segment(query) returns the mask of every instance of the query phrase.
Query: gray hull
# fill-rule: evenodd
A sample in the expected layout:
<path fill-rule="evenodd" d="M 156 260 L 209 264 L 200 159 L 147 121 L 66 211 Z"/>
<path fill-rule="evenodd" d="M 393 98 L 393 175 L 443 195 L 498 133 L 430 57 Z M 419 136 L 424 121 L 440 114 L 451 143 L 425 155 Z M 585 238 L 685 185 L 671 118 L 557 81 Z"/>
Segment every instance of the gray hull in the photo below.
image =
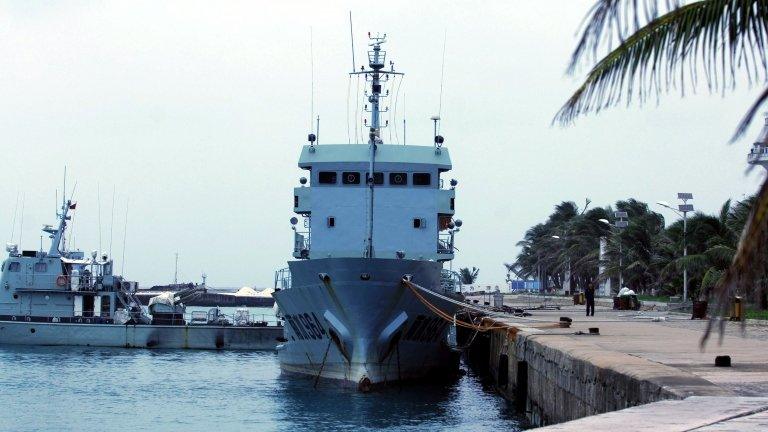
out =
<path fill-rule="evenodd" d="M 389 259 L 330 258 L 290 262 L 292 288 L 275 293 L 275 298 L 285 319 L 285 336 L 288 341 L 277 347 L 281 366 L 287 371 L 340 380 L 361 385 L 391 381 L 423 378 L 437 372 L 457 369 L 459 357 L 449 349 L 446 340 L 449 323 L 433 314 L 401 281 L 404 275 L 410 275 L 415 284 L 440 292 L 440 262 Z M 427 295 L 429 301 L 445 312 L 453 314 L 456 308 L 454 304 Z M 320 274 L 329 275 L 325 282 Z"/>
<path fill-rule="evenodd" d="M 37 345 L 59 345 L 170 349 L 227 349 L 274 350 L 283 334 L 283 327 L 185 326 L 132 325 L 100 324 L 82 324 L 12 321 L 0 321 L 0 344 Z"/>

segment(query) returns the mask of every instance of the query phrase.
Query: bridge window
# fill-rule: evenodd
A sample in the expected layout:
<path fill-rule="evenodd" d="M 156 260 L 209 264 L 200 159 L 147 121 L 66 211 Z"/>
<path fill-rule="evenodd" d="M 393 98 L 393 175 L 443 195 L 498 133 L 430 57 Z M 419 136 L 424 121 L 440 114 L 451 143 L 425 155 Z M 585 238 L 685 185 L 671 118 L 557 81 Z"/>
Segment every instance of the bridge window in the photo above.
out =
<path fill-rule="evenodd" d="M 343 176 L 342 178 L 343 184 L 360 184 L 360 173 L 358 172 L 343 172 Z"/>
<path fill-rule="evenodd" d="M 406 186 L 408 183 L 407 174 L 405 173 L 390 173 L 389 175 L 389 179 L 390 185 L 399 186 Z"/>
<path fill-rule="evenodd" d="M 21 266 L 19 262 L 11 262 L 9 265 L 8 271 L 11 272 L 19 272 Z"/>
<path fill-rule="evenodd" d="M 375 186 L 376 185 L 380 185 L 384 184 L 384 177 L 383 173 L 379 172 L 374 172 L 374 177 L 373 177 Z M 370 173 L 366 173 L 366 182 L 370 181 Z"/>
<path fill-rule="evenodd" d="M 413 176 L 413 184 L 416 186 L 427 186 L 431 185 L 431 174 L 429 173 L 414 173 Z"/>
<path fill-rule="evenodd" d="M 337 182 L 337 173 L 335 172 L 321 171 L 318 175 L 318 179 L 320 184 L 336 184 Z"/>
<path fill-rule="evenodd" d="M 47 264 L 44 262 L 38 262 L 34 264 L 34 272 L 37 273 L 43 273 L 47 272 Z"/>
<path fill-rule="evenodd" d="M 335 227 L 335 217 L 328 217 L 327 220 L 327 225 L 330 229 L 331 228 Z"/>

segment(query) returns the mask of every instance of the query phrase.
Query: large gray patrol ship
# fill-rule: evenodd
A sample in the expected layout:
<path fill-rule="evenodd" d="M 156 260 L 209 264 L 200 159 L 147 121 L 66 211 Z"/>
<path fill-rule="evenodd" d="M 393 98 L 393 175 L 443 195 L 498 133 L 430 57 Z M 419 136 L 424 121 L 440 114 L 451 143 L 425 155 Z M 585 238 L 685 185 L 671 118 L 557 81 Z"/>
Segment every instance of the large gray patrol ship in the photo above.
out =
<path fill-rule="evenodd" d="M 65 235 L 67 224 L 77 204 L 65 199 L 58 214 L 58 227 L 47 225 L 42 230 L 52 238 L 49 250 L 24 250 L 20 252 L 15 244 L 7 244 L 8 258 L 2 263 L 0 281 L 0 344 L 47 345 L 69 345 L 144 348 L 233 349 L 274 349 L 284 333 L 282 326 L 253 321 L 246 310 L 239 310 L 232 319 L 227 319 L 216 307 L 207 312 L 193 312 L 189 318 L 185 316 L 184 302 L 198 294 L 196 289 L 164 294 L 151 299 L 147 314 L 136 296 L 137 283 L 113 274 L 113 260 L 105 254 L 99 257 L 95 250 L 88 258 L 82 251 L 67 251 Z"/>
<path fill-rule="evenodd" d="M 398 75 L 392 64 L 384 71 L 386 54 L 382 47 L 386 36 L 369 37 L 368 68 L 351 73 L 365 78 L 370 86 L 366 94 L 370 116 L 368 144 L 316 144 L 316 136 L 309 134 L 309 144 L 303 147 L 298 165 L 308 172 L 309 187 L 306 178 L 301 178 L 301 186 L 294 189 L 294 211 L 304 219 L 302 230 L 297 218 L 292 218 L 294 234 L 294 260 L 276 274 L 276 302 L 285 321 L 285 342 L 277 347 L 282 370 L 348 382 L 364 390 L 377 383 L 426 377 L 435 372 L 458 369 L 458 356 L 447 343 L 448 321 L 437 316 L 408 286 L 409 281 L 424 290 L 422 297 L 446 316 L 452 316 L 459 306 L 453 275 L 442 266 L 454 258 L 454 234 L 462 223 L 453 220 L 456 181 L 451 179 L 450 188 L 443 188 L 443 175 L 452 168 L 448 150 L 442 146 L 443 138 L 435 133 L 434 145 L 423 146 L 383 144 L 380 103 L 390 93 L 381 91 L 389 79 Z"/>

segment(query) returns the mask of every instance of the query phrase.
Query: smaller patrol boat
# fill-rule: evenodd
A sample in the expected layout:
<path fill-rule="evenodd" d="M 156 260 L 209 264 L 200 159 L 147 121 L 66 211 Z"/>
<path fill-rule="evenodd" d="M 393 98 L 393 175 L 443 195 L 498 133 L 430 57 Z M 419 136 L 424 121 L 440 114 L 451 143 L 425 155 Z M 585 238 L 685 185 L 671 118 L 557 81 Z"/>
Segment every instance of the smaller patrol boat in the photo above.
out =
<path fill-rule="evenodd" d="M 75 210 L 77 204 L 65 199 L 57 216 L 59 226 L 44 225 L 43 230 L 52 239 L 49 251 L 19 250 L 16 244 L 7 244 L 8 258 L 2 263 L 0 281 L 0 344 L 104 346 L 108 347 L 186 349 L 274 349 L 283 335 L 283 328 L 279 322 L 269 325 L 265 322 L 252 320 L 247 309 L 239 309 L 231 321 L 218 309 L 194 312 L 187 321 L 185 304 L 201 294 L 201 289 L 193 288 L 165 294 L 150 299 L 147 314 L 136 294 L 138 283 L 114 274 L 112 257 L 93 251 L 88 257 L 81 251 L 67 251 L 65 234 L 71 211 Z"/>

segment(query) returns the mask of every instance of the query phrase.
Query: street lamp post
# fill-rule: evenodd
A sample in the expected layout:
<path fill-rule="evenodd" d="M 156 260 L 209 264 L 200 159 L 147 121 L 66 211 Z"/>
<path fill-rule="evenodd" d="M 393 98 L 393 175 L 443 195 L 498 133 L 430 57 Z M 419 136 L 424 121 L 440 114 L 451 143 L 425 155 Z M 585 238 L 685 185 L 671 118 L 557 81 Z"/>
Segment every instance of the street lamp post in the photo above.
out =
<path fill-rule="evenodd" d="M 688 204 L 688 200 L 694 199 L 692 193 L 678 193 L 677 196 L 683 203 L 678 205 L 678 209 L 673 208 L 670 204 L 664 201 L 658 201 L 657 204 L 670 210 L 671 210 L 683 218 L 683 253 L 684 259 L 683 268 L 683 302 L 687 301 L 688 286 L 687 265 L 685 261 L 685 257 L 687 257 L 687 213 L 695 211 L 692 204 Z"/>
<path fill-rule="evenodd" d="M 615 223 L 612 223 L 606 219 L 599 219 L 599 222 L 606 224 L 617 230 L 620 230 L 628 227 L 628 213 L 624 211 L 615 211 L 614 213 Z M 622 240 L 619 234 L 619 284 L 618 288 L 620 291 L 623 286 L 623 259 Z"/>

